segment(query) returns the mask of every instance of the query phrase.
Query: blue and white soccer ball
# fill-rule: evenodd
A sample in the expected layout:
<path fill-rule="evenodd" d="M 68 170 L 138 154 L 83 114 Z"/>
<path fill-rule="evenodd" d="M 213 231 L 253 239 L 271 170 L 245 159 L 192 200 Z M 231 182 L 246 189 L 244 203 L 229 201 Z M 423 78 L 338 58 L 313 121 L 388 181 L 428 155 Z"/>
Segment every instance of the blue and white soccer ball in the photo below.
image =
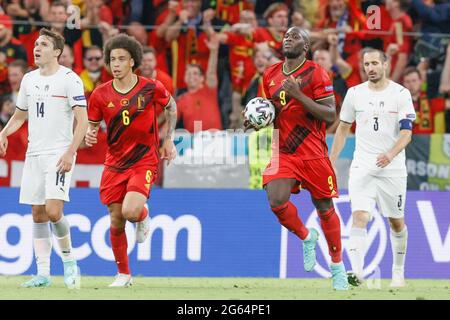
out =
<path fill-rule="evenodd" d="M 268 100 L 264 98 L 260 97 L 255 97 L 246 104 L 244 111 L 244 115 L 245 119 L 249 121 L 254 127 L 260 129 L 269 126 L 274 121 L 275 115 L 275 108 L 273 104 Z"/>

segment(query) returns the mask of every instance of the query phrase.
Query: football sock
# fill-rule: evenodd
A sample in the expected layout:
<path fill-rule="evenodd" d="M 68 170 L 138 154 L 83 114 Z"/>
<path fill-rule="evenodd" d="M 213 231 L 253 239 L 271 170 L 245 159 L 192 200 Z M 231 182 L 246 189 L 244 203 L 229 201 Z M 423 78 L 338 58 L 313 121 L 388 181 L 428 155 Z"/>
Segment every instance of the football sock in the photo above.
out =
<path fill-rule="evenodd" d="M 118 269 L 118 272 L 124 274 L 130 274 L 128 259 L 127 250 L 128 245 L 127 244 L 127 238 L 125 228 L 116 228 L 112 226 L 110 228 L 110 238 L 113 252 Z"/>
<path fill-rule="evenodd" d="M 391 237 L 391 245 L 393 256 L 393 268 L 400 269 L 404 268 L 407 245 L 408 231 L 406 225 L 401 232 L 396 232 L 391 229 L 390 235 Z"/>
<path fill-rule="evenodd" d="M 271 208 L 277 217 L 280 223 L 287 229 L 292 232 L 296 235 L 302 240 L 303 240 L 308 236 L 309 232 L 302 222 L 298 214 L 297 209 L 292 202 L 288 201 L 288 202 L 280 206 Z"/>
<path fill-rule="evenodd" d="M 37 274 L 42 276 L 49 277 L 50 275 L 50 258 L 52 247 L 52 242 L 51 235 L 48 222 L 40 223 L 33 222 L 33 240 L 36 260 L 37 270 Z"/>
<path fill-rule="evenodd" d="M 61 252 L 63 261 L 69 261 L 74 259 L 72 253 L 71 239 L 70 232 L 70 226 L 65 216 L 63 215 L 60 220 L 54 223 L 52 221 L 52 226 L 53 232 L 57 239 Z"/>
<path fill-rule="evenodd" d="M 367 229 L 363 228 L 352 227 L 350 233 L 349 242 L 349 249 L 348 251 L 351 264 L 352 270 L 358 277 L 362 278 L 363 276 L 364 264 L 364 260 L 367 248 Z"/>
<path fill-rule="evenodd" d="M 335 212 L 334 206 L 327 211 L 322 213 L 318 212 L 322 229 L 328 244 L 329 252 L 332 262 L 337 263 L 342 262 L 341 245 L 341 237 L 340 222 L 339 218 Z"/>

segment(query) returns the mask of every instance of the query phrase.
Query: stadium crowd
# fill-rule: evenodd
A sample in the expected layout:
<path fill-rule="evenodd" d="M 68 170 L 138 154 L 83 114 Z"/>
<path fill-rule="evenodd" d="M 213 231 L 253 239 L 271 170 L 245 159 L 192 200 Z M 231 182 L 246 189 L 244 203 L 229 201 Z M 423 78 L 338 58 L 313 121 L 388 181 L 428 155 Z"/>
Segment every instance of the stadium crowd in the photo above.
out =
<path fill-rule="evenodd" d="M 177 100 L 179 121 L 177 126 L 192 132 L 200 130 L 236 128 L 243 128 L 241 112 L 247 101 L 254 97 L 263 95 L 261 86 L 262 74 L 267 67 L 282 59 L 281 46 L 284 32 L 293 25 L 308 29 L 312 38 L 311 58 L 326 69 L 333 81 L 338 110 L 348 88 L 367 80 L 361 61 L 361 49 L 368 46 L 384 50 L 390 59 L 390 78 L 411 90 L 417 114 L 413 134 L 450 133 L 450 2 L 446 0 L 288 0 L 278 2 L 254 0 L 147 0 L 64 0 L 1 0 L 0 5 L 0 130 L 14 113 L 15 102 L 23 75 L 33 67 L 33 47 L 40 28 L 46 26 L 65 36 L 66 44 L 59 61 L 79 74 L 83 81 L 87 99 L 96 86 L 113 78 L 105 66 L 102 47 L 106 40 L 120 32 L 125 32 L 135 37 L 144 46 L 144 60 L 138 72 L 142 76 L 159 79 Z M 79 151 L 78 162 L 102 162 L 106 152 L 106 137 L 103 131 L 96 147 Z M 9 157 L 23 159 L 27 143 L 27 129 L 25 126 L 10 138 Z M 339 120 L 327 130 L 333 134 Z M 164 116 L 159 117 L 160 128 L 164 128 Z M 194 127 L 194 121 L 202 121 L 202 128 Z"/>

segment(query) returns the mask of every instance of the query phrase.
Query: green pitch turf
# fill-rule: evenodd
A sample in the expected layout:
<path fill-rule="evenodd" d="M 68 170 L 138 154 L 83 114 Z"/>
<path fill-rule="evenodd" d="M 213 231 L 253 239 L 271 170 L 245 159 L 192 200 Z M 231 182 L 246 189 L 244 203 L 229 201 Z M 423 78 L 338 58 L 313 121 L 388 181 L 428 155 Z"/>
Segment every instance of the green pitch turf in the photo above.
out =
<path fill-rule="evenodd" d="M 380 289 L 353 288 L 345 292 L 332 291 L 330 279 L 283 279 L 261 278 L 164 278 L 134 277 L 134 285 L 130 288 L 107 288 L 108 284 L 112 282 L 113 277 L 82 277 L 80 290 L 69 290 L 64 287 L 62 277 L 52 277 L 53 285 L 47 288 L 23 288 L 19 285 L 30 277 L 22 276 L 0 276 L 0 299 L 103 299 L 135 299 L 196 300 L 259 299 L 263 300 L 267 299 L 284 300 L 323 299 L 327 300 L 336 299 L 364 300 L 371 299 L 410 299 L 414 300 L 435 299 L 450 299 L 450 280 L 407 280 L 407 288 L 401 289 L 389 289 L 389 280 L 381 280 Z"/>

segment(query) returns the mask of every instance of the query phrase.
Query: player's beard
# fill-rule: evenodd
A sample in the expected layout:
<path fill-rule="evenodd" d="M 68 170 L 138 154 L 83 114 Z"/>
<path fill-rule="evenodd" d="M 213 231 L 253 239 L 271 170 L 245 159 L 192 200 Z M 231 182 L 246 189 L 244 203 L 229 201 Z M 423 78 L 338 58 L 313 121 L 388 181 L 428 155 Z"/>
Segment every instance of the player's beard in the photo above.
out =
<path fill-rule="evenodd" d="M 375 78 L 372 78 L 372 80 L 369 76 L 368 80 L 373 83 L 377 83 L 381 81 L 383 77 L 381 76 L 383 75 L 379 75 Z"/>
<path fill-rule="evenodd" d="M 301 48 L 296 48 L 291 51 L 288 51 L 284 50 L 283 52 L 284 56 L 288 59 L 299 59 L 303 52 L 303 49 Z"/>

